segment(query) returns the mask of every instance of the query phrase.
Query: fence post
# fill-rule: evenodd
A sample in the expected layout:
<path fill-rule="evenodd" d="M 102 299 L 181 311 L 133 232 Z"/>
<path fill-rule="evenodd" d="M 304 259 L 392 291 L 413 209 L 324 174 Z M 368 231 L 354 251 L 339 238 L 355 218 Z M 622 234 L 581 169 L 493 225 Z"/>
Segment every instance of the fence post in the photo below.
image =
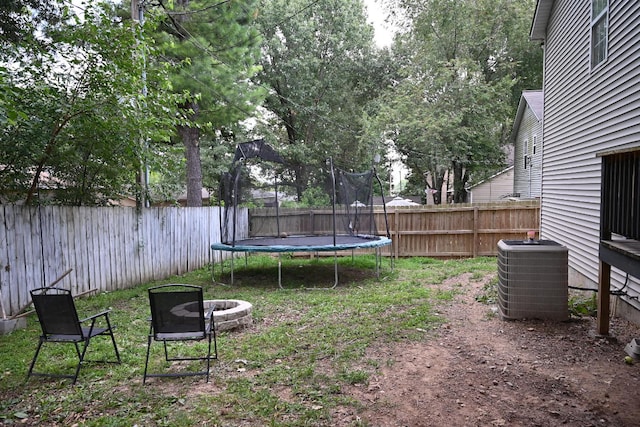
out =
<path fill-rule="evenodd" d="M 473 210 L 473 243 L 472 254 L 473 258 L 477 257 L 478 249 L 479 245 L 478 236 L 478 225 L 479 211 L 477 206 L 475 206 Z"/>
<path fill-rule="evenodd" d="M 400 213 L 398 209 L 394 209 L 394 226 L 396 238 L 394 243 L 395 247 L 395 257 L 397 261 L 399 257 L 399 253 L 401 234 L 399 228 L 400 219 L 399 218 Z"/>

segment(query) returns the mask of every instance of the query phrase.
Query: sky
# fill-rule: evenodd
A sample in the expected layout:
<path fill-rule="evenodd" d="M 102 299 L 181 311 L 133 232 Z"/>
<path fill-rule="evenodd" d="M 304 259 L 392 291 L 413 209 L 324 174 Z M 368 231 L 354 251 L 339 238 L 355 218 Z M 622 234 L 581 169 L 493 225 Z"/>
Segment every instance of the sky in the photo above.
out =
<path fill-rule="evenodd" d="M 380 0 L 364 0 L 364 3 L 367 10 L 368 18 L 368 22 L 374 26 L 375 32 L 374 39 L 378 47 L 388 47 L 392 43 L 393 33 L 389 28 L 388 24 L 385 23 L 386 14 L 380 4 Z"/>

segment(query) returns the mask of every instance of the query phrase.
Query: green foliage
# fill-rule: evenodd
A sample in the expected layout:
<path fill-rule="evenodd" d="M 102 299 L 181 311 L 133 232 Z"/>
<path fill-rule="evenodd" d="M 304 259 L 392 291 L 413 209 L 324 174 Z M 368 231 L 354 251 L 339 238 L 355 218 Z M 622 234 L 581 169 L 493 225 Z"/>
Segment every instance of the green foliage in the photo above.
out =
<path fill-rule="evenodd" d="M 259 70 L 254 64 L 257 60 L 260 37 L 252 23 L 253 16 L 256 12 L 256 1 L 228 2 L 212 5 L 205 1 L 183 1 L 179 0 L 147 11 L 161 22 L 154 36 L 162 52 L 161 59 L 170 63 L 180 64 L 171 75 L 173 90 L 179 93 L 187 93 L 190 100 L 198 109 L 190 111 L 183 110 L 184 118 L 188 120 L 194 119 L 203 131 L 217 130 L 247 117 L 263 95 L 262 89 L 250 85 L 248 80 Z M 184 125 L 193 125 L 186 121 Z"/>
<path fill-rule="evenodd" d="M 212 284 L 210 269 L 204 269 L 158 282 L 79 299 L 76 303 L 81 317 L 109 307 L 123 361 L 122 365 L 87 363 L 82 369 L 76 387 L 71 387 L 67 380 L 33 378 L 25 384 L 25 375 L 37 343 L 39 325 L 33 315 L 28 318 L 28 327 L 0 339 L 0 423 L 53 425 L 80 424 L 91 426 L 118 425 L 195 425 L 206 423 L 225 425 L 336 425 L 331 413 L 338 407 L 358 410 L 359 402 L 347 398 L 343 390 L 348 386 L 365 384 L 383 368 L 395 364 L 392 358 L 370 357 L 381 353 L 371 350 L 431 339 L 432 330 L 447 319 L 434 315 L 440 305 L 449 301 L 452 293 L 439 291 L 439 281 L 464 272 L 495 272 L 495 258 L 449 261 L 420 258 L 398 260 L 393 271 L 384 263 L 379 280 L 374 277 L 375 260 L 372 256 L 340 257 L 341 284 L 334 290 L 300 290 L 301 286 L 325 285 L 333 275 L 333 258 L 312 261 L 293 258 L 283 258 L 283 275 L 289 278 L 286 290 L 277 287 L 276 260 L 268 256 L 249 256 L 246 265 L 236 262 L 236 285 L 227 287 Z M 162 283 L 184 283 L 204 286 L 206 299 L 240 299 L 252 302 L 254 324 L 246 329 L 219 333 L 218 338 L 220 358 L 212 369 L 211 385 L 194 378 L 154 379 L 145 386 L 141 385 L 148 329 L 148 287 Z M 41 359 L 45 369 L 65 364 L 71 366 L 78 358 L 71 352 L 48 348 Z M 110 345 L 93 341 L 86 358 L 95 360 L 108 355 Z M 224 268 L 228 279 L 228 260 Z M 189 345 L 183 351 L 193 351 Z"/>
<path fill-rule="evenodd" d="M 110 5 L 99 3 L 84 8 L 82 19 L 74 15 L 67 15 L 64 22 L 48 30 L 47 50 L 26 51 L 16 44 L 5 56 L 6 60 L 20 64 L 8 70 L 5 84 L 12 89 L 5 93 L 5 104 L 19 114 L 11 116 L 11 121 L 0 134 L 0 162 L 3 166 L 0 176 L 0 185 L 4 190 L 3 196 L 11 200 L 23 200 L 29 203 L 57 203 L 75 205 L 103 205 L 126 194 L 135 195 L 140 191 L 135 185 L 137 175 L 144 163 L 153 160 L 162 163 L 162 157 L 150 155 L 153 145 L 141 142 L 167 140 L 167 132 L 174 120 L 176 98 L 166 93 L 165 70 L 145 67 L 144 59 L 151 51 L 129 26 L 117 19 L 115 10 Z"/>
<path fill-rule="evenodd" d="M 569 314 L 573 316 L 582 317 L 586 316 L 591 317 L 596 317 L 597 313 L 597 295 L 593 293 L 589 295 L 581 294 L 570 295 L 569 300 Z"/>
<path fill-rule="evenodd" d="M 261 71 L 254 80 L 270 90 L 264 106 L 274 119 L 261 128 L 275 142 L 287 161 L 291 173 L 284 177 L 294 189 L 299 201 L 308 187 L 321 186 L 327 170 L 326 159 L 332 157 L 338 166 L 344 169 L 365 170 L 369 168 L 374 154 L 371 141 L 362 138 L 363 114 L 369 101 L 375 98 L 387 82 L 387 75 L 381 72 L 374 54 L 372 29 L 366 22 L 362 2 L 354 0 L 330 0 L 310 4 L 303 0 L 273 0 L 265 3 L 257 20 L 264 38 Z"/>
<path fill-rule="evenodd" d="M 300 204 L 302 208 L 303 207 L 322 207 L 331 206 L 330 196 L 321 188 L 315 187 L 311 187 L 303 192 Z"/>
<path fill-rule="evenodd" d="M 404 65 L 403 74 L 385 95 L 372 130 L 383 136 L 383 140 L 391 140 L 412 171 L 414 185 L 421 181 L 424 187 L 442 189 L 445 171 L 453 172 L 454 201 L 465 202 L 467 182 L 503 167 L 505 158 L 502 148 L 507 142 L 517 104 L 512 94 L 522 89 L 518 84 L 520 73 L 528 77 L 528 84 L 541 84 L 541 68 L 523 69 L 520 61 L 533 62 L 540 57 L 534 44 L 525 49 L 526 36 L 534 5 L 530 0 L 512 1 L 460 1 L 454 2 L 437 0 L 426 2 L 407 0 L 401 2 L 413 24 L 412 29 L 400 37 L 394 49 L 396 61 Z"/>
<path fill-rule="evenodd" d="M 20 44 L 28 48 L 30 43 L 43 43 L 45 34 L 43 31 L 59 23 L 63 15 L 64 2 L 59 0 L 4 0 L 0 9 L 0 46 L 7 48 L 12 45 Z"/>
<path fill-rule="evenodd" d="M 258 72 L 260 37 L 253 22 L 257 9 L 257 1 L 221 2 L 213 5 L 207 1 L 193 1 L 177 0 L 149 9 L 148 13 L 160 22 L 158 29 L 153 35 L 162 54 L 154 60 L 179 65 L 172 69 L 171 82 L 174 93 L 184 95 L 185 99 L 179 103 L 180 121 L 177 127 L 177 138 L 185 148 L 184 172 L 179 176 L 167 176 L 166 181 L 174 184 L 178 178 L 186 185 L 188 206 L 197 206 L 201 204 L 201 192 L 204 182 L 213 189 L 215 179 L 221 172 L 219 164 L 228 165 L 230 161 L 220 162 L 225 153 L 232 152 L 238 142 L 235 137 L 239 127 L 238 123 L 250 116 L 264 98 L 264 89 L 251 83 L 250 79 Z M 203 179 L 203 162 L 205 174 Z"/>
<path fill-rule="evenodd" d="M 479 295 L 475 297 L 476 301 L 481 302 L 485 304 L 497 304 L 498 300 L 498 286 L 497 288 L 498 280 L 497 276 L 483 286 L 483 292 Z"/>

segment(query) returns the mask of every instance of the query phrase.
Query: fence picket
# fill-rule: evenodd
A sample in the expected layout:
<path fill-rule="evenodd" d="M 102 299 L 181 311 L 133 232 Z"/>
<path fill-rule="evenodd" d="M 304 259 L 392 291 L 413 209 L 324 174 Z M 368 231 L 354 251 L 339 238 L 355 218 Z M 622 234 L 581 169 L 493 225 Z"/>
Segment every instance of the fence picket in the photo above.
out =
<path fill-rule="evenodd" d="M 0 215 L 2 215 L 2 223 L 0 223 L 0 292 L 3 304 L 2 308 L 4 315 L 7 315 L 7 310 L 9 310 L 9 302 L 11 298 L 11 289 L 9 286 L 10 277 L 9 272 L 10 261 L 9 260 L 10 253 L 8 241 L 8 231 L 6 225 L 6 217 L 8 213 L 9 206 L 5 205 L 0 205 Z"/>

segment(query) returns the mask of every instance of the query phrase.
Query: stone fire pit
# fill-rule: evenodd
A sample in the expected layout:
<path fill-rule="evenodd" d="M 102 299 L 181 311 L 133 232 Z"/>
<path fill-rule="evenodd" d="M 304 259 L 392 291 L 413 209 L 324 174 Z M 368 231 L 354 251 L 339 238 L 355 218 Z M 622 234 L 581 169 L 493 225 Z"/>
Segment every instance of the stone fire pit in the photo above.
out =
<path fill-rule="evenodd" d="M 248 325 L 252 323 L 252 304 L 246 301 L 240 300 L 203 300 L 205 311 L 215 305 L 215 309 L 213 313 L 216 331 L 222 331 L 229 330 Z"/>

